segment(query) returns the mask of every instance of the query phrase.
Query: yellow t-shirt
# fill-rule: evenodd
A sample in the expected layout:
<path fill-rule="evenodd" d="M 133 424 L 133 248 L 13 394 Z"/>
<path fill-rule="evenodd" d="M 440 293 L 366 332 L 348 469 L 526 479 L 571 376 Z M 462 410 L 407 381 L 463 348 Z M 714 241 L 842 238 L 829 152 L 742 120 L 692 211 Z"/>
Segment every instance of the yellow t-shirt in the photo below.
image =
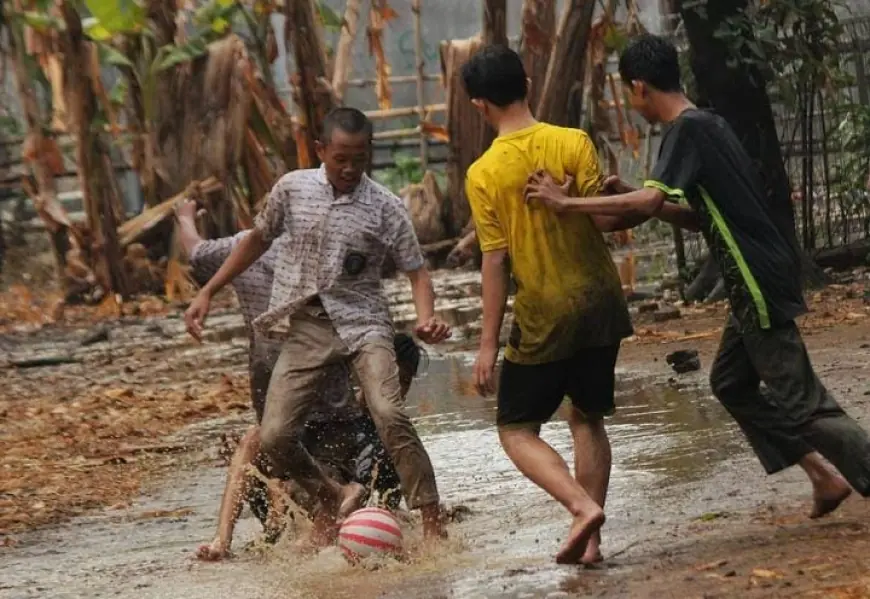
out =
<path fill-rule="evenodd" d="M 514 307 L 514 322 L 505 356 L 510 361 L 523 364 L 539 364 L 570 358 L 578 349 L 610 346 L 633 333 L 617 270 L 603 238 L 588 215 L 573 213 L 560 215 L 540 205 L 527 205 L 522 194 L 529 175 L 538 169 L 546 170 L 558 182 L 570 175 L 575 177 L 574 194 L 582 197 L 598 194 L 602 179 L 597 153 L 587 134 L 583 131 L 539 123 L 525 129 L 497 138 L 489 149 L 467 170 L 466 189 L 481 249 L 486 252 L 507 248 L 517 289 Z"/>

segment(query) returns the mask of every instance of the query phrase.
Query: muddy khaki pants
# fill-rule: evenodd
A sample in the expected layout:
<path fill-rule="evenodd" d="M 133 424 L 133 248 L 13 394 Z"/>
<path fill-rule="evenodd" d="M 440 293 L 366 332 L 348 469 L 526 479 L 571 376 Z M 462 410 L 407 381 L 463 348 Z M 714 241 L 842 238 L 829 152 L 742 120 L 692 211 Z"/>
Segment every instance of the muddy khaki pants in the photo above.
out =
<path fill-rule="evenodd" d="M 805 346 L 795 322 L 768 330 L 740 332 L 734 319 L 729 319 L 724 331 L 717 356 L 711 370 L 710 379 L 714 394 L 739 424 L 767 473 L 772 474 L 795 464 L 806 455 L 816 450 L 835 466 L 855 489 L 864 496 L 870 495 L 870 438 L 865 430 L 842 410 L 814 372 Z M 760 385 L 763 381 L 767 390 L 762 393 Z"/>
<path fill-rule="evenodd" d="M 306 306 L 293 316 L 289 334 L 274 369 L 268 390 L 261 428 L 261 450 L 268 457 L 273 476 L 295 481 L 311 496 L 322 497 L 329 482 L 326 472 L 303 446 L 304 425 L 315 402 L 326 392 L 335 393 L 335 370 L 350 361 L 364 395 L 366 404 L 381 438 L 399 474 L 402 488 L 409 510 L 438 502 L 438 494 L 432 464 L 405 410 L 399 380 L 399 373 L 392 340 L 380 339 L 369 341 L 357 353 L 352 353 L 338 336 L 322 306 Z"/>

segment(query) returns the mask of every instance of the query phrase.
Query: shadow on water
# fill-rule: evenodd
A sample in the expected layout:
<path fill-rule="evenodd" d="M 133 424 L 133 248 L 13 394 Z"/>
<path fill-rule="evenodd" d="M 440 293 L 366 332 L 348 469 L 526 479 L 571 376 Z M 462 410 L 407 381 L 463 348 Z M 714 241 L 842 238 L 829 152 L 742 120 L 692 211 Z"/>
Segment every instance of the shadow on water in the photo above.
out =
<path fill-rule="evenodd" d="M 593 573 L 553 566 L 551 560 L 570 521 L 562 508 L 518 474 L 501 450 L 494 427 L 495 402 L 471 393 L 469 357 L 461 355 L 447 358 L 433 357 L 413 389 L 408 402 L 436 469 L 441 494 L 450 505 L 463 504 L 472 510 L 467 520 L 451 525 L 452 540 L 435 554 L 411 564 L 393 564 L 374 572 L 351 568 L 332 550 L 305 562 L 280 547 L 264 558 L 247 553 L 225 565 L 195 564 L 188 559 L 196 544 L 210 538 L 225 472 L 214 467 L 186 473 L 157 494 L 143 498 L 124 515 L 97 515 L 54 530 L 33 533 L 20 548 L 0 556 L 0 569 L 14 573 L 6 586 L 0 585 L 1 597 L 52 597 L 222 598 L 312 597 L 337 598 L 542 597 L 580 595 L 589 580 L 630 566 L 634 549 L 660 540 L 667 525 L 704 514 L 711 475 L 722 462 L 745 451 L 726 413 L 708 395 L 705 379 L 694 375 L 680 378 L 683 387 L 646 373 L 618 371 L 618 410 L 607 426 L 615 454 L 604 540 L 605 555 L 623 553 L 609 567 Z M 571 439 L 562 415 L 543 428 L 544 437 L 565 457 L 572 455 Z M 148 510 L 183 508 L 190 511 L 188 516 L 138 521 L 135 514 Z M 250 517 L 243 518 L 236 548 L 256 534 Z M 407 531 L 413 544 L 417 529 Z"/>

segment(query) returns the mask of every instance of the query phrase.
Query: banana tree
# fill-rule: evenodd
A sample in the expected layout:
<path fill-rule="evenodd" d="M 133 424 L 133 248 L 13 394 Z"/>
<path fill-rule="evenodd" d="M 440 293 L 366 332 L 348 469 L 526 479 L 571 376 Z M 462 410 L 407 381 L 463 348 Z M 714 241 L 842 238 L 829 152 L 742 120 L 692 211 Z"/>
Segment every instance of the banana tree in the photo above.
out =
<path fill-rule="evenodd" d="M 124 78 L 114 91 L 114 100 L 126 99 L 134 168 L 139 172 L 146 203 L 151 206 L 173 191 L 160 183 L 170 179 L 158 148 L 157 134 L 162 121 L 161 114 L 172 110 L 166 91 L 172 84 L 171 75 L 175 67 L 206 56 L 209 51 L 209 44 L 228 34 L 233 16 L 241 7 L 236 0 L 211 0 L 194 11 L 190 19 L 193 26 L 190 34 L 176 29 L 174 19 L 168 18 L 158 2 L 150 1 L 146 7 L 133 0 L 84 0 L 90 17 L 82 21 L 87 35 L 98 45 L 101 63 L 118 68 Z"/>
<path fill-rule="evenodd" d="M 28 26 L 50 26 L 56 17 L 47 17 L 51 2 L 44 1 L 32 6 L 33 10 L 25 10 L 21 0 L 14 0 L 8 4 L 0 2 L 0 19 L 7 33 L 8 55 L 25 119 L 27 135 L 23 152 L 25 161 L 33 174 L 33 181 L 25 180 L 24 188 L 31 197 L 35 209 L 51 238 L 57 270 L 58 279 L 65 290 L 67 255 L 79 244 L 67 214 L 58 199 L 55 178 L 58 170 L 62 170 L 62 160 L 56 143 L 49 131 L 51 106 L 45 106 L 41 99 L 51 99 L 49 84 L 34 57 L 28 53 L 25 44 L 25 31 Z"/>

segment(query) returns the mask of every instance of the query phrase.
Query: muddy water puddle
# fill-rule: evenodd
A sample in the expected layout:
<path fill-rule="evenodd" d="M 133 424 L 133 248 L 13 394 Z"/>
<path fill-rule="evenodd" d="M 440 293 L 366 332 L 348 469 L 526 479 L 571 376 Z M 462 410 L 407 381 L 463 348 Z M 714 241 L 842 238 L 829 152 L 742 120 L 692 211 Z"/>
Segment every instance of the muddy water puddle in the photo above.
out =
<path fill-rule="evenodd" d="M 622 371 L 618 374 L 618 411 L 608 428 L 613 446 L 613 467 L 604 542 L 605 556 L 618 554 L 596 572 L 554 567 L 550 562 L 568 525 L 567 513 L 516 472 L 499 447 L 494 427 L 494 402 L 469 395 L 467 380 L 471 357 L 461 355 L 448 358 L 433 357 L 410 397 L 413 414 L 433 461 L 443 499 L 450 505 L 465 505 L 472 511 L 464 521 L 451 524 L 452 540 L 434 554 L 410 564 L 390 564 L 374 572 L 349 567 L 333 549 L 304 561 L 282 545 L 266 553 L 242 549 L 260 533 L 258 523 L 246 512 L 237 531 L 235 547 L 240 557 L 222 565 L 196 563 L 190 556 L 198 544 L 211 539 L 225 469 L 214 467 L 181 469 L 177 477 L 124 510 L 108 511 L 20 538 L 20 546 L 0 552 L 0 597 L 117 597 L 194 599 L 298 597 L 349 598 L 389 597 L 440 598 L 583 596 L 586 583 L 596 576 L 612 576 L 642 559 L 645 550 L 674 536 L 674 526 L 713 512 L 754 507 L 739 488 L 762 477 L 726 414 L 708 395 L 703 374 L 680 377 L 680 387 L 664 378 Z M 544 427 L 544 435 L 565 457 L 570 456 L 572 441 L 562 418 Z M 753 502 L 765 496 L 754 490 Z M 408 529 L 413 544 L 417 530 Z M 240 428 L 241 421 L 224 424 Z"/>

